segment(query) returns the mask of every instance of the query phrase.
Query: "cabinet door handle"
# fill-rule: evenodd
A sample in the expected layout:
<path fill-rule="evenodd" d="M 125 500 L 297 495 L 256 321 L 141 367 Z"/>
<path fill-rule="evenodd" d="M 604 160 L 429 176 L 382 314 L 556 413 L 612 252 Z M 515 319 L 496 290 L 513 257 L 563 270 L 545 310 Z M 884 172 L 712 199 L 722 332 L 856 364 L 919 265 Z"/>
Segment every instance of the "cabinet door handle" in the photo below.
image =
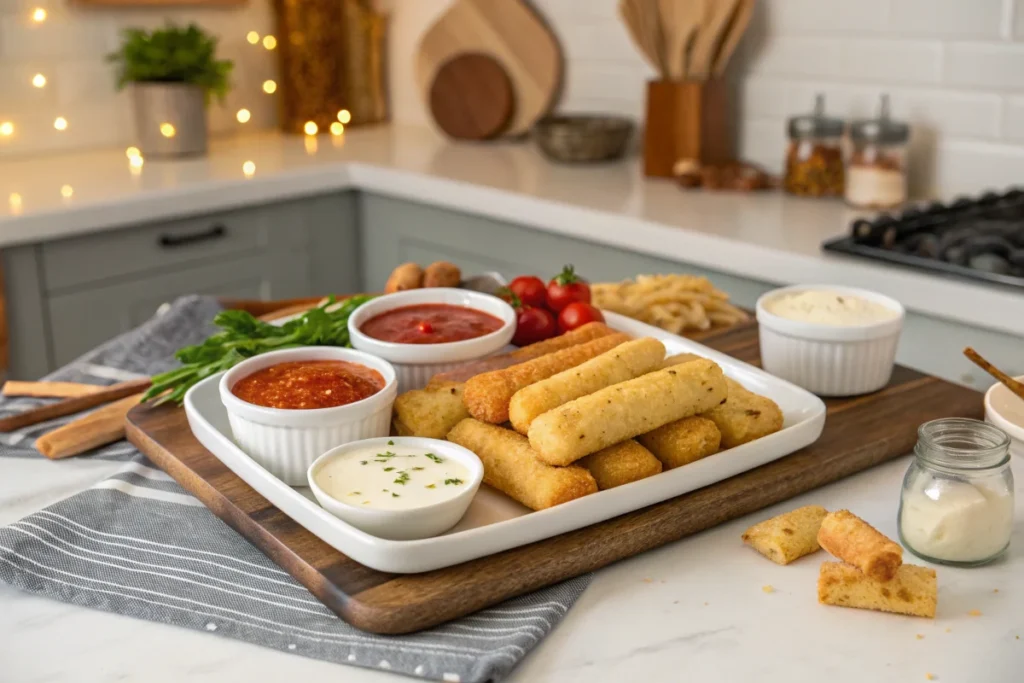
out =
<path fill-rule="evenodd" d="M 207 230 L 198 232 L 176 235 L 161 235 L 158 239 L 158 243 L 161 247 L 168 248 L 173 248 L 206 241 L 216 240 L 224 237 L 227 233 L 226 227 L 222 224 L 216 224 Z"/>

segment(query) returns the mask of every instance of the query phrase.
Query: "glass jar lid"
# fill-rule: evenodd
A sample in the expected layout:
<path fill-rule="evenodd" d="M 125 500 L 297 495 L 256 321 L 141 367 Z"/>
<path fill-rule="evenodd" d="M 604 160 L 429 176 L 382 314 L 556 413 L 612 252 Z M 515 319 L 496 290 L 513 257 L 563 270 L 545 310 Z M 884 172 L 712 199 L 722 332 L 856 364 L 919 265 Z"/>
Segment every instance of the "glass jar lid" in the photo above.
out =
<path fill-rule="evenodd" d="M 917 457 L 932 466 L 949 471 L 974 471 L 998 467 L 1008 462 L 1010 441 L 1006 433 L 989 423 L 967 418 L 944 418 L 926 422 L 919 427 L 917 445 L 914 450 Z"/>
<path fill-rule="evenodd" d="M 878 118 L 857 120 L 851 123 L 850 134 L 853 141 L 860 144 L 873 143 L 885 145 L 895 145 L 904 144 L 909 140 L 910 132 L 910 127 L 907 123 L 894 120 L 890 118 L 890 106 L 888 94 L 882 94 L 880 103 L 879 114 Z"/>
<path fill-rule="evenodd" d="M 788 133 L 791 138 L 825 138 L 842 136 L 846 124 L 842 119 L 825 116 L 825 99 L 823 94 L 817 94 L 815 98 L 815 107 L 811 114 L 801 115 L 790 118 L 788 124 Z"/>

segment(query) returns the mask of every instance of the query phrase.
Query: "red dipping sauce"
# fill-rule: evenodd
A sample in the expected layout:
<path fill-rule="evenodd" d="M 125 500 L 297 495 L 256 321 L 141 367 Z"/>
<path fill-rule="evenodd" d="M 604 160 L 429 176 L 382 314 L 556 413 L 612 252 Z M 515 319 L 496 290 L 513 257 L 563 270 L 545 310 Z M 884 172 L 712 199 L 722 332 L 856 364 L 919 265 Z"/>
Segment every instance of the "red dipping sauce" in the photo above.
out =
<path fill-rule="evenodd" d="M 379 372 L 358 363 L 331 360 L 285 362 L 254 372 L 235 383 L 231 390 L 232 394 L 245 401 L 260 406 L 282 409 L 316 409 L 346 405 L 372 396 L 384 388 L 385 380 Z"/>
<path fill-rule="evenodd" d="M 407 344 L 430 344 L 456 342 L 484 336 L 500 329 L 504 324 L 499 318 L 472 308 L 446 304 L 420 304 L 393 309 L 368 319 L 359 330 L 369 337 L 383 341 Z"/>

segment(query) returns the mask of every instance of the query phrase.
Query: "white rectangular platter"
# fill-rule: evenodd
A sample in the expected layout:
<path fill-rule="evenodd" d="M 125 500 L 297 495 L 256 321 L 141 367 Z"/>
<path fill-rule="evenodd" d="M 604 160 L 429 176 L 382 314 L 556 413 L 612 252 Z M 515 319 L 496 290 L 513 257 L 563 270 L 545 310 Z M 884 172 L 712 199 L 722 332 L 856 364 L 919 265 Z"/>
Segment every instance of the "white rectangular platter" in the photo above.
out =
<path fill-rule="evenodd" d="M 192 430 L 202 445 L 273 505 L 332 547 L 361 564 L 386 573 L 417 573 L 454 565 L 571 531 L 699 489 L 778 459 L 816 441 L 823 429 L 826 412 L 824 402 L 809 392 L 754 367 L 699 344 L 626 317 L 605 312 L 608 325 L 636 337 L 654 337 L 664 342 L 669 355 L 687 352 L 703 355 L 719 364 L 726 374 L 751 390 L 775 400 L 784 413 L 784 428 L 779 432 L 676 469 L 623 486 L 606 490 L 542 511 L 531 511 L 492 488 L 482 485 L 465 517 L 449 533 L 429 539 L 398 541 L 377 538 L 351 526 L 319 507 L 306 488 L 288 486 L 249 457 L 234 443 L 225 410 L 218 395 L 219 373 L 195 385 L 185 396 L 186 415 Z"/>

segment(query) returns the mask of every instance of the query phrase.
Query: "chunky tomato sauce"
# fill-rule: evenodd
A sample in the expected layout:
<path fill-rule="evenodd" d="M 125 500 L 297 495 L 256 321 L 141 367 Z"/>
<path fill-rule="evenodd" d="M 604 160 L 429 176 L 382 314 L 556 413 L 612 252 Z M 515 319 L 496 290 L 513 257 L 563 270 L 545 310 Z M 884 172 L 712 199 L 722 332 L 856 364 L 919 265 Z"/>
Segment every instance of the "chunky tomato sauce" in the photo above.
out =
<path fill-rule="evenodd" d="M 365 322 L 359 329 L 367 336 L 384 341 L 409 344 L 429 344 L 455 342 L 480 337 L 494 332 L 503 326 L 503 322 L 495 316 L 467 307 L 445 304 L 423 304 L 397 308 L 378 315 Z"/>
<path fill-rule="evenodd" d="M 372 396 L 384 388 L 385 380 L 379 372 L 360 364 L 344 361 L 322 360 L 281 363 L 258 371 L 236 382 L 231 390 L 234 395 L 243 400 L 261 406 L 282 409 L 312 409 L 334 407 L 349 404 Z"/>

